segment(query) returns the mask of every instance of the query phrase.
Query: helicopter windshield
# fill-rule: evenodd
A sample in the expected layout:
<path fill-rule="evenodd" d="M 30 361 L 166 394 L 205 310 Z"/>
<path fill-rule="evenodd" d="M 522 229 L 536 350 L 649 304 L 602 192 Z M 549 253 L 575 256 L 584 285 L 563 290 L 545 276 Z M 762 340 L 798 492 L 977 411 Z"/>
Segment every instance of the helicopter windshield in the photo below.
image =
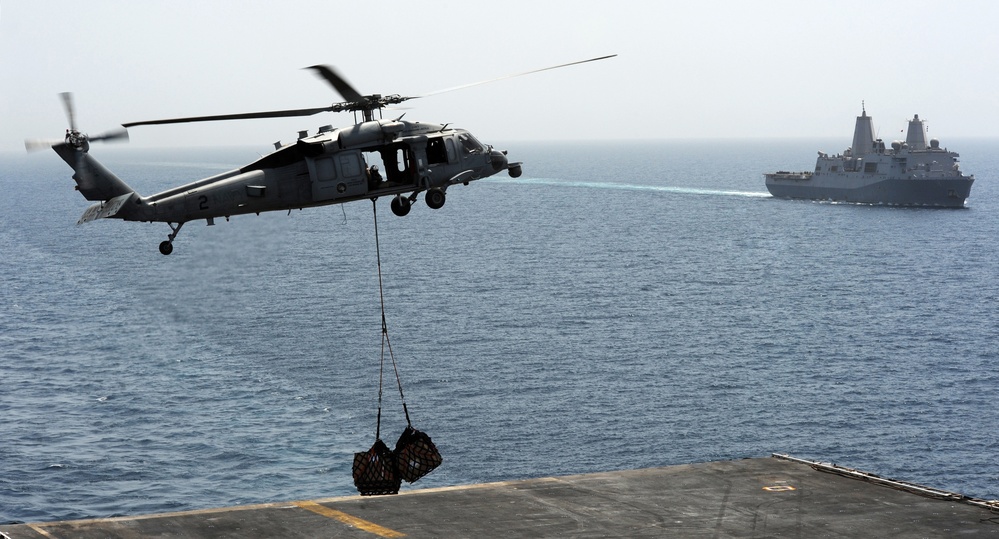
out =
<path fill-rule="evenodd" d="M 482 153 L 486 148 L 473 136 L 469 133 L 460 133 L 458 137 L 462 145 L 463 152 L 467 154 L 473 154 Z"/>

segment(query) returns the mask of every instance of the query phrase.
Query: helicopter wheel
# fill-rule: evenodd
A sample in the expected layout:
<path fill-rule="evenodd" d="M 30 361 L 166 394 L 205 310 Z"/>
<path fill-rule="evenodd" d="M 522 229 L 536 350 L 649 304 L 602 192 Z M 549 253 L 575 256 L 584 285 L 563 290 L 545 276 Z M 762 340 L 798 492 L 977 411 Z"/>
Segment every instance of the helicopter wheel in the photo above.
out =
<path fill-rule="evenodd" d="M 425 199 L 428 206 L 433 209 L 440 209 L 445 204 L 446 198 L 445 193 L 442 189 L 434 188 L 427 191 Z"/>
<path fill-rule="evenodd" d="M 173 249 L 172 242 L 168 241 L 162 241 L 159 246 L 159 251 L 164 255 L 168 255 L 172 253 Z"/>
<path fill-rule="evenodd" d="M 409 199 L 400 194 L 393 198 L 391 205 L 392 212 L 396 215 L 401 217 L 407 215 L 411 208 L 411 203 Z"/>

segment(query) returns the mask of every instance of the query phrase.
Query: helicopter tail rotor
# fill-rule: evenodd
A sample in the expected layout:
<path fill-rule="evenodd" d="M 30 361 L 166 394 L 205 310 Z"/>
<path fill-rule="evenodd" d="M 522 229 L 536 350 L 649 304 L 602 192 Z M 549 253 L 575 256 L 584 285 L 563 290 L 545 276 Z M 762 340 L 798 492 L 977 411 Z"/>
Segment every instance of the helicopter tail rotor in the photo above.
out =
<path fill-rule="evenodd" d="M 89 142 L 104 141 L 129 141 L 129 136 L 127 130 L 122 127 L 121 128 L 113 129 L 100 134 L 88 137 Z"/>
<path fill-rule="evenodd" d="M 72 93 L 64 92 L 59 94 L 64 106 L 69 125 L 65 135 L 64 139 L 25 139 L 25 149 L 30 152 L 53 147 L 60 144 L 67 144 L 85 152 L 89 149 L 89 142 L 108 141 L 127 141 L 129 137 L 127 130 L 123 128 L 118 128 L 93 136 L 82 133 L 77 129 L 75 110 Z"/>
<path fill-rule="evenodd" d="M 71 132 L 77 130 L 75 120 L 75 108 L 73 102 L 73 97 L 71 92 L 61 92 L 59 95 L 63 102 Z"/>
<path fill-rule="evenodd" d="M 33 151 L 44 148 L 52 148 L 74 171 L 73 178 L 77 184 L 77 189 L 86 199 L 100 202 L 95 210 L 93 206 L 84 217 L 91 214 L 101 217 L 113 216 L 135 192 L 128 185 L 91 156 L 88 152 L 90 142 L 107 141 L 121 141 L 128 140 L 128 133 L 123 127 L 92 136 L 82 133 L 77 128 L 75 110 L 72 96 L 69 92 L 60 94 L 70 127 L 66 129 L 65 137 L 61 140 L 53 139 L 25 139 L 26 150 Z M 117 200 L 113 212 L 104 203 L 113 199 Z"/>
<path fill-rule="evenodd" d="M 33 152 L 50 148 L 54 146 L 66 142 L 62 139 L 25 139 L 25 147 L 27 152 Z"/>

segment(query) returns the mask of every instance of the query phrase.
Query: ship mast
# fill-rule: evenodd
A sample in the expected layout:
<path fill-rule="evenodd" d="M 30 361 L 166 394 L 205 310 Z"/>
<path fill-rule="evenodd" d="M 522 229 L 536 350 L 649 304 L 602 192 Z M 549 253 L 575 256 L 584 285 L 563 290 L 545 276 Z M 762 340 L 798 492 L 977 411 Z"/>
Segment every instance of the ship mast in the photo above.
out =
<path fill-rule="evenodd" d="M 920 119 L 917 113 L 913 119 L 909 121 L 906 139 L 906 143 L 911 150 L 925 150 L 927 147 L 926 133 L 923 120 Z"/>
<path fill-rule="evenodd" d="M 866 109 L 862 100 L 862 115 L 856 118 L 855 130 L 852 147 L 852 156 L 858 156 L 873 153 L 874 147 L 874 139 L 872 123 L 872 118 L 866 115 Z"/>

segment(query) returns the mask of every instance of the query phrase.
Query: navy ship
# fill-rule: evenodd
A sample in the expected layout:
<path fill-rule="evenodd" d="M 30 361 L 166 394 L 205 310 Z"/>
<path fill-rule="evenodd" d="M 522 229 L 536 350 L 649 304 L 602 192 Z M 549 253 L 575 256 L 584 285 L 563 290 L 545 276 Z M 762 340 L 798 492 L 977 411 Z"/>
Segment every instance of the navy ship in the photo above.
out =
<path fill-rule="evenodd" d="M 862 106 L 862 115 L 857 118 L 852 146 L 841 154 L 831 155 L 819 151 L 814 172 L 793 172 L 781 171 L 764 174 L 767 189 L 773 197 L 872 204 L 964 208 L 975 177 L 962 174 L 958 164 L 959 154 L 940 147 L 939 141 L 935 139 L 927 140 L 924 122 L 916 115 L 909 121 L 906 141 L 894 141 L 888 149 L 882 140 L 874 138 L 871 118 Z"/>

